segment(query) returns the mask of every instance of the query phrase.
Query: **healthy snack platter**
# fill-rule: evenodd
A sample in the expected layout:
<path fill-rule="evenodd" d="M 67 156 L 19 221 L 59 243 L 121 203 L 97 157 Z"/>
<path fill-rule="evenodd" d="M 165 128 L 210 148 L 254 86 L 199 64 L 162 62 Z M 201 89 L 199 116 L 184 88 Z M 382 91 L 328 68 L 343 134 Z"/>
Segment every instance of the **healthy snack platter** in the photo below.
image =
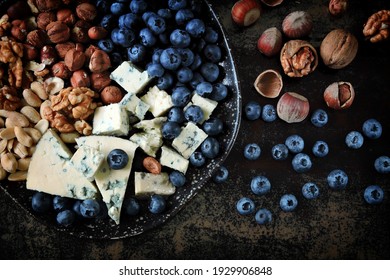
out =
<path fill-rule="evenodd" d="M 16 2 L 2 1 L 0 5 L 6 13 L 0 20 L 0 30 L 2 38 L 1 77 L 1 176 L 0 187 L 21 207 L 38 219 L 60 230 L 80 237 L 97 238 L 118 238 L 136 235 L 161 224 L 180 210 L 218 171 L 233 145 L 240 125 L 241 96 L 233 59 L 222 28 L 210 5 L 205 1 L 120 1 L 114 5 L 109 1 L 93 1 L 29 0 Z"/>

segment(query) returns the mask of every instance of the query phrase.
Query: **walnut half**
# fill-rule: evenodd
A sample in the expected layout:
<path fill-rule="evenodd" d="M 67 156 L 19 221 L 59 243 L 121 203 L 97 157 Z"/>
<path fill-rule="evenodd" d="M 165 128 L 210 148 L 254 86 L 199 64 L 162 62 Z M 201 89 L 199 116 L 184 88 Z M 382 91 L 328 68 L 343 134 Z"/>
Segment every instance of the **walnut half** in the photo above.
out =
<path fill-rule="evenodd" d="M 369 17 L 365 25 L 364 24 L 363 32 L 364 36 L 370 40 L 370 42 L 375 43 L 388 39 L 390 36 L 390 10 L 382 10 L 375 13 Z"/>

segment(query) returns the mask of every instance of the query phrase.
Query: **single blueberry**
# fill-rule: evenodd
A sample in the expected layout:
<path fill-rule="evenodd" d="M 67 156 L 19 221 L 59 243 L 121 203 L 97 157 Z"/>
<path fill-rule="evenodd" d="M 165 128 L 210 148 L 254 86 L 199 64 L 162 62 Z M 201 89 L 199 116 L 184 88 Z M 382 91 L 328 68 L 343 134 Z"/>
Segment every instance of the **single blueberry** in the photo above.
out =
<path fill-rule="evenodd" d="M 236 204 L 236 208 L 239 214 L 244 215 L 248 215 L 254 213 L 255 209 L 255 204 L 252 199 L 251 199 L 247 197 L 244 197 L 239 200 L 238 200 Z"/>
<path fill-rule="evenodd" d="M 126 12 L 127 6 L 126 7 L 125 3 L 119 2 L 113 2 L 110 7 L 110 10 L 112 14 L 116 16 L 124 14 Z"/>
<path fill-rule="evenodd" d="M 224 166 L 219 166 L 215 171 L 212 177 L 213 182 L 217 183 L 217 184 L 225 182 L 228 179 L 229 173 L 228 169 Z"/>
<path fill-rule="evenodd" d="M 177 11 L 186 7 L 187 5 L 187 0 L 168 0 L 168 5 L 169 9 L 176 11 Z"/>
<path fill-rule="evenodd" d="M 367 203 L 372 204 L 378 204 L 382 202 L 384 198 L 384 192 L 382 188 L 377 185 L 369 185 L 364 191 L 364 198 Z"/>
<path fill-rule="evenodd" d="M 209 43 L 216 43 L 218 40 L 218 36 L 219 36 L 217 31 L 216 31 L 212 28 L 208 26 L 208 27 L 205 28 L 205 33 L 203 37 L 206 42 Z"/>
<path fill-rule="evenodd" d="M 382 126 L 380 122 L 375 119 L 371 119 L 373 118 L 367 120 L 363 123 L 362 128 L 363 134 L 367 137 L 371 139 L 378 139 L 382 134 Z"/>
<path fill-rule="evenodd" d="M 251 101 L 246 104 L 244 109 L 245 115 L 248 120 L 255 120 L 260 118 L 261 114 L 261 106 L 258 102 L 254 101 Z"/>
<path fill-rule="evenodd" d="M 255 219 L 256 223 L 260 224 L 261 225 L 267 224 L 272 222 L 272 214 L 269 210 L 265 208 L 262 208 L 258 210 L 255 215 Z"/>
<path fill-rule="evenodd" d="M 386 174 L 390 173 L 390 157 L 386 156 L 381 156 L 377 158 L 374 163 L 374 167 L 377 172 L 382 174 Z"/>
<path fill-rule="evenodd" d="M 48 211 L 52 208 L 52 196 L 46 193 L 41 192 L 37 192 L 33 194 L 31 203 L 32 209 L 36 212 L 40 213 L 44 213 Z"/>
<path fill-rule="evenodd" d="M 199 123 L 203 120 L 204 116 L 204 114 L 201 108 L 202 107 L 200 107 L 196 105 L 191 105 L 187 107 L 184 112 L 184 115 L 187 121 L 193 122 L 195 123 Z"/>
<path fill-rule="evenodd" d="M 329 149 L 328 144 L 324 141 L 319 140 L 315 142 L 312 149 L 313 154 L 317 157 L 324 157 L 329 153 Z"/>
<path fill-rule="evenodd" d="M 206 132 L 208 135 L 213 136 L 217 135 L 221 133 L 222 133 L 224 127 L 223 123 L 221 119 L 216 117 L 211 117 L 213 118 L 210 118 L 203 123 L 202 127 L 205 133 Z"/>
<path fill-rule="evenodd" d="M 164 49 L 159 48 L 155 48 L 153 51 L 152 58 L 152 62 L 156 63 L 160 63 L 160 56 L 163 50 Z"/>
<path fill-rule="evenodd" d="M 328 174 L 327 179 L 328 186 L 333 189 L 345 189 L 348 183 L 348 177 L 346 173 L 342 170 L 340 169 L 337 169 L 333 170 Z"/>
<path fill-rule="evenodd" d="M 130 198 L 126 198 L 123 203 L 123 208 L 126 214 L 130 216 L 135 216 L 139 214 L 141 208 L 139 203 L 137 199 L 133 197 L 128 197 Z"/>
<path fill-rule="evenodd" d="M 182 66 L 188 67 L 192 66 L 191 65 L 194 61 L 194 55 L 193 51 L 188 48 L 179 48 L 178 50 L 181 57 L 182 62 Z M 193 70 L 192 68 L 191 70 Z"/>
<path fill-rule="evenodd" d="M 220 71 L 218 65 L 214 63 L 207 62 L 203 64 L 202 64 L 200 68 L 200 72 L 205 79 L 206 80 L 210 82 L 214 82 L 218 79 Z"/>
<path fill-rule="evenodd" d="M 205 81 L 202 75 L 198 72 L 193 72 L 193 77 L 191 81 L 189 82 L 189 86 L 190 85 L 192 89 L 196 90 L 197 85 L 201 84 L 200 83 Z"/>
<path fill-rule="evenodd" d="M 299 173 L 307 172 L 307 171 L 311 169 L 312 165 L 312 162 L 310 158 L 307 154 L 301 153 L 299 153 L 295 155 L 292 161 L 292 166 L 295 171 Z"/>
<path fill-rule="evenodd" d="M 73 205 L 72 208 L 72 209 L 76 214 L 78 216 L 82 216 L 80 210 L 80 206 L 82 202 L 82 200 L 76 200 Z"/>
<path fill-rule="evenodd" d="M 141 44 L 145 46 L 146 47 L 150 47 L 154 46 L 157 42 L 157 38 L 156 37 L 153 33 L 149 28 L 144 28 L 140 30 L 139 35 L 140 40 Z"/>
<path fill-rule="evenodd" d="M 99 40 L 97 44 L 100 49 L 107 53 L 109 53 L 113 51 L 114 49 L 114 44 L 112 40 L 107 38 L 105 39 L 103 39 Z"/>
<path fill-rule="evenodd" d="M 313 199 L 318 197 L 319 195 L 319 190 L 318 186 L 314 183 L 310 182 L 306 183 L 302 186 L 302 192 L 303 196 L 307 199 Z"/>
<path fill-rule="evenodd" d="M 129 159 L 128 155 L 124 150 L 120 149 L 114 149 L 110 151 L 107 157 L 107 161 L 110 168 L 114 170 L 116 170 L 123 169 L 128 163 Z"/>
<path fill-rule="evenodd" d="M 58 212 L 68 209 L 71 209 L 72 204 L 72 200 L 71 199 L 66 197 L 62 197 L 57 195 L 53 197 L 53 209 Z"/>
<path fill-rule="evenodd" d="M 209 97 L 211 99 L 219 102 L 226 98 L 228 94 L 228 90 L 226 86 L 224 84 L 220 83 L 217 83 L 213 84 L 213 90 Z"/>
<path fill-rule="evenodd" d="M 254 194 L 259 195 L 263 195 L 269 192 L 271 188 L 271 184 L 268 178 L 264 176 L 260 175 L 261 176 L 255 176 L 251 181 L 251 189 Z"/>
<path fill-rule="evenodd" d="M 271 151 L 272 155 L 272 157 L 276 160 L 284 160 L 287 158 L 289 151 L 286 145 L 281 143 L 273 146 Z"/>
<path fill-rule="evenodd" d="M 170 182 L 176 187 L 182 187 L 184 186 L 186 182 L 186 178 L 184 174 L 183 173 L 176 170 L 173 170 L 169 175 Z"/>
<path fill-rule="evenodd" d="M 218 141 L 216 138 L 209 136 L 209 137 L 205 139 L 201 145 L 201 150 L 205 157 L 212 159 L 216 157 L 219 153 L 220 149 L 220 146 Z"/>
<path fill-rule="evenodd" d="M 179 52 L 174 48 L 170 47 L 171 48 L 164 49 L 161 54 L 160 57 L 160 62 L 163 67 L 169 70 L 174 70 L 178 69 L 181 64 L 181 57 Z"/>
<path fill-rule="evenodd" d="M 141 20 L 139 16 L 133 13 L 129 13 L 121 15 L 120 14 L 118 21 L 118 27 L 123 28 L 125 28 L 133 30 L 138 30 L 141 24 Z"/>
<path fill-rule="evenodd" d="M 159 77 L 159 78 L 163 76 L 165 72 L 165 70 L 163 66 L 159 63 L 156 63 L 152 62 L 147 64 L 146 69 L 147 72 L 150 77 Z"/>
<path fill-rule="evenodd" d="M 171 19 L 173 17 L 172 12 L 170 9 L 166 8 L 162 8 L 158 10 L 157 13 L 157 14 L 165 19 Z"/>
<path fill-rule="evenodd" d="M 131 0 L 131 1 L 129 6 L 131 11 L 136 14 L 139 14 L 143 13 L 148 9 L 148 5 L 146 1 L 144 0 Z"/>
<path fill-rule="evenodd" d="M 261 153 L 261 149 L 259 145 L 255 143 L 248 143 L 244 148 L 244 157 L 249 160 L 255 160 L 259 158 Z"/>
<path fill-rule="evenodd" d="M 147 51 L 145 46 L 141 44 L 134 44 L 133 46 L 127 49 L 127 52 L 128 58 L 131 62 L 135 63 L 143 61 L 146 55 L 146 53 Z"/>
<path fill-rule="evenodd" d="M 196 152 L 192 153 L 189 159 L 190 163 L 194 166 L 196 167 L 200 167 L 204 165 L 206 162 L 206 158 L 203 154 L 203 153 L 199 151 L 194 151 Z"/>
<path fill-rule="evenodd" d="M 56 220 L 59 225 L 64 227 L 68 227 L 74 224 L 76 218 L 76 214 L 71 210 L 67 209 L 59 212 L 56 217 Z"/>
<path fill-rule="evenodd" d="M 183 123 L 185 120 L 183 109 L 180 107 L 172 107 L 168 112 L 167 117 L 167 121 L 181 123 Z"/>
<path fill-rule="evenodd" d="M 95 218 L 99 214 L 101 207 L 100 209 L 100 205 L 96 200 L 92 199 L 85 199 L 80 205 L 80 212 L 83 217 L 88 218 Z"/>
<path fill-rule="evenodd" d="M 115 28 L 111 33 L 111 39 L 113 42 L 115 44 L 126 48 L 132 46 L 133 43 L 135 39 L 135 35 L 133 31 L 128 29 L 122 28 Z"/>
<path fill-rule="evenodd" d="M 363 136 L 360 132 L 356 131 L 352 131 L 348 133 L 345 138 L 345 142 L 347 146 L 348 147 L 352 149 L 357 149 L 361 148 L 364 142 L 364 140 Z"/>
<path fill-rule="evenodd" d="M 100 21 L 100 25 L 108 31 L 110 31 L 117 27 L 117 19 L 112 13 L 104 15 Z"/>
<path fill-rule="evenodd" d="M 318 127 L 322 127 L 327 124 L 328 120 L 328 114 L 322 109 L 318 109 L 314 111 L 311 116 L 311 122 L 314 126 Z"/>
<path fill-rule="evenodd" d="M 296 134 L 293 134 L 286 138 L 285 143 L 290 152 L 295 153 L 299 153 L 303 151 L 304 147 L 304 141 L 302 137 Z"/>
<path fill-rule="evenodd" d="M 159 34 L 163 33 L 166 29 L 166 25 L 165 20 L 164 18 L 158 15 L 153 15 L 149 17 L 147 21 L 147 25 L 151 31 L 155 34 Z"/>
<path fill-rule="evenodd" d="M 294 211 L 298 204 L 298 201 L 294 194 L 286 194 L 282 196 L 280 200 L 280 207 L 283 211 L 288 212 Z"/>
<path fill-rule="evenodd" d="M 191 20 L 186 24 L 186 30 L 191 36 L 195 38 L 199 38 L 203 36 L 205 32 L 205 26 L 204 22 L 201 19 L 195 18 Z"/>
<path fill-rule="evenodd" d="M 261 116 L 263 121 L 268 122 L 272 122 L 276 120 L 277 118 L 276 110 L 274 106 L 270 104 L 267 104 L 263 106 L 262 112 Z"/>
<path fill-rule="evenodd" d="M 152 11 L 144 11 L 146 12 L 142 13 L 142 21 L 146 24 L 150 16 L 156 15 L 156 13 Z"/>
<path fill-rule="evenodd" d="M 173 86 L 174 78 L 171 73 L 165 72 L 163 76 L 158 78 L 157 83 L 157 87 L 161 90 L 166 90 L 172 87 Z"/>
<path fill-rule="evenodd" d="M 162 126 L 162 136 L 166 139 L 173 139 L 177 137 L 180 134 L 181 130 L 179 123 L 170 121 L 166 121 Z"/>
<path fill-rule="evenodd" d="M 201 96 L 204 97 L 208 97 L 211 93 L 213 89 L 213 85 L 209 82 L 205 81 L 201 82 L 196 86 L 196 93 Z"/>
<path fill-rule="evenodd" d="M 190 69 L 193 70 L 193 71 L 198 69 L 203 63 L 202 57 L 199 54 L 195 53 L 194 54 L 194 58 L 192 64 L 190 65 Z"/>
<path fill-rule="evenodd" d="M 187 48 L 191 43 L 191 38 L 189 34 L 184 30 L 178 29 L 174 29 L 170 35 L 170 41 L 173 46 L 177 48 Z"/>
<path fill-rule="evenodd" d="M 189 101 L 191 97 L 191 92 L 187 87 L 183 86 L 178 86 L 173 89 L 171 96 L 173 105 L 175 106 L 182 107 L 186 106 Z"/>
<path fill-rule="evenodd" d="M 156 214 L 162 213 L 166 208 L 166 202 L 164 197 L 160 195 L 156 194 L 153 194 L 150 199 L 150 200 L 148 208 L 151 213 Z"/>
<path fill-rule="evenodd" d="M 210 61 L 214 63 L 220 62 L 221 60 L 222 54 L 221 49 L 218 45 L 214 44 L 209 44 L 204 47 L 203 52 L 204 56 Z"/>
<path fill-rule="evenodd" d="M 176 75 L 179 82 L 184 84 L 189 82 L 191 81 L 193 77 L 193 73 L 191 69 L 187 67 L 182 67 L 178 69 Z"/>
<path fill-rule="evenodd" d="M 177 24 L 177 25 L 181 25 L 185 24 L 190 20 L 194 18 L 194 14 L 190 9 L 186 8 L 187 9 L 181 9 L 176 12 L 175 16 L 175 20 Z"/>

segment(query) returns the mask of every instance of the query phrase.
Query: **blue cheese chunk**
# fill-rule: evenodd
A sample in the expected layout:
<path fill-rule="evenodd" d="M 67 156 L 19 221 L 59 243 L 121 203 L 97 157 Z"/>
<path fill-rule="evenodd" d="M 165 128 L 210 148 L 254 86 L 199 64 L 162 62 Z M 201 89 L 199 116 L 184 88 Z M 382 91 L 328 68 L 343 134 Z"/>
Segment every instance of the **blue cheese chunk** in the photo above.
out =
<path fill-rule="evenodd" d="M 176 189 L 172 184 L 169 179 L 169 175 L 163 172 L 159 174 L 155 174 L 142 172 L 135 172 L 135 195 L 143 197 L 148 196 L 152 194 L 167 195 L 171 195 L 175 193 Z"/>
<path fill-rule="evenodd" d="M 174 169 L 181 172 L 185 174 L 188 168 L 189 164 L 189 160 L 185 158 L 178 153 L 172 149 L 164 145 L 164 146 L 161 147 L 161 152 L 160 161 L 161 165 Z"/>
<path fill-rule="evenodd" d="M 96 149 L 92 147 L 86 145 L 82 145 L 79 149 L 78 148 L 70 160 L 71 164 L 73 165 L 75 169 L 85 176 L 89 181 L 93 181 L 96 173 L 100 167 L 102 163 L 105 158 L 103 153 L 100 152 Z"/>
<path fill-rule="evenodd" d="M 149 109 L 150 107 L 149 105 L 142 101 L 133 93 L 127 93 L 122 99 L 119 104 L 126 109 L 130 116 L 130 117 L 134 116 L 135 117 L 139 120 L 143 120 L 145 115 Z"/>
<path fill-rule="evenodd" d="M 186 126 L 182 130 L 180 134 L 172 141 L 172 147 L 182 155 L 185 159 L 189 159 L 189 158 L 193 153 L 203 142 L 208 136 L 205 132 L 192 122 L 188 122 Z"/>
<path fill-rule="evenodd" d="M 39 191 L 54 195 L 84 200 L 85 199 L 95 198 L 98 193 L 96 186 L 80 173 L 74 167 L 70 162 L 73 154 L 60 138 L 53 130 L 49 129 L 43 135 L 37 145 L 32 157 L 27 175 L 27 180 L 26 185 L 27 189 Z"/>
<path fill-rule="evenodd" d="M 202 109 L 204 116 L 202 120 L 200 122 L 201 124 L 205 121 L 209 119 L 212 113 L 217 106 L 218 104 L 218 102 L 207 98 L 205 98 L 197 94 L 194 94 L 191 100 L 193 105 L 197 105 L 198 106 Z"/>
<path fill-rule="evenodd" d="M 129 61 L 124 61 L 110 74 L 110 78 L 115 81 L 129 93 L 137 94 L 150 82 L 151 78 L 146 71 L 142 71 Z"/>
<path fill-rule="evenodd" d="M 128 134 L 130 128 L 129 119 L 126 110 L 120 104 L 117 103 L 108 105 L 104 106 L 101 106 L 95 109 L 93 120 L 93 128 L 92 133 L 98 135 L 107 135 L 124 136 Z"/>
<path fill-rule="evenodd" d="M 162 90 L 160 90 L 156 85 L 148 90 L 147 94 L 141 97 L 141 100 L 150 106 L 149 110 L 153 115 L 155 117 L 159 117 L 165 114 L 173 105 L 171 97 L 166 91 Z"/>

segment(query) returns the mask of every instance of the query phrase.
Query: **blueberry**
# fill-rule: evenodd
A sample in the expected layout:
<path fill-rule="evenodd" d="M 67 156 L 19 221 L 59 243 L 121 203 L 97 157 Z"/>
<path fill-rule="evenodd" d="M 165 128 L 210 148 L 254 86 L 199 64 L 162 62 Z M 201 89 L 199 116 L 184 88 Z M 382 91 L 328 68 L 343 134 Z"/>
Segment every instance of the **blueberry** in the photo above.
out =
<path fill-rule="evenodd" d="M 206 27 L 205 29 L 205 33 L 203 37 L 204 39 L 207 43 L 216 43 L 218 40 L 218 32 L 216 32 L 213 28 L 209 27 Z"/>
<path fill-rule="evenodd" d="M 246 117 L 249 120 L 255 120 L 260 118 L 261 114 L 261 107 L 259 103 L 255 101 L 251 101 L 247 103 L 244 109 Z"/>
<path fill-rule="evenodd" d="M 187 107 L 184 112 L 184 115 L 187 121 L 193 122 L 195 123 L 199 123 L 203 120 L 204 116 L 204 114 L 201 108 L 202 107 L 200 107 L 196 105 L 191 105 Z"/>
<path fill-rule="evenodd" d="M 186 7 L 187 5 L 187 0 L 168 0 L 168 5 L 169 9 L 176 11 L 177 11 Z"/>
<path fill-rule="evenodd" d="M 120 2 L 113 2 L 110 7 L 110 10 L 112 14 L 117 16 L 125 13 L 127 8 L 125 4 Z"/>
<path fill-rule="evenodd" d="M 301 153 L 299 153 L 295 155 L 292 161 L 292 166 L 295 171 L 299 173 L 307 172 L 307 171 L 311 169 L 312 165 L 312 163 L 310 158 L 307 154 Z"/>
<path fill-rule="evenodd" d="M 221 183 L 225 182 L 228 179 L 229 173 L 228 169 L 224 166 L 219 166 L 215 171 L 212 177 L 213 181 L 214 182 L 218 184 Z"/>
<path fill-rule="evenodd" d="M 172 16 L 172 11 L 170 9 L 166 8 L 162 8 L 158 10 L 157 13 L 157 14 L 165 19 L 171 19 L 173 15 Z"/>
<path fill-rule="evenodd" d="M 196 167 L 200 167 L 204 165 L 206 163 L 206 159 L 202 152 L 198 151 L 194 151 L 196 152 L 192 153 L 189 159 L 190 163 L 194 166 Z"/>
<path fill-rule="evenodd" d="M 97 0 L 96 3 L 96 7 L 99 13 L 104 14 L 108 14 L 110 11 L 110 2 L 112 1 L 104 0 Z"/>
<path fill-rule="evenodd" d="M 294 134 L 295 135 L 291 135 L 285 140 L 285 144 L 291 153 L 299 153 L 303 151 L 304 147 L 304 142 L 303 138 L 298 135 Z"/>
<path fill-rule="evenodd" d="M 161 54 L 160 57 L 160 62 L 164 68 L 168 69 L 169 70 L 176 70 L 181 64 L 181 57 L 179 52 L 174 48 L 170 48 L 164 49 Z"/>
<path fill-rule="evenodd" d="M 324 157 L 329 153 L 329 149 L 328 144 L 324 141 L 319 140 L 314 143 L 312 150 L 313 154 L 317 157 Z"/>
<path fill-rule="evenodd" d="M 37 192 L 33 194 L 31 204 L 32 208 L 35 212 L 42 213 L 46 212 L 50 210 L 52 206 L 52 196 L 46 193 L 41 192 Z"/>
<path fill-rule="evenodd" d="M 162 126 L 162 136 L 166 139 L 173 139 L 175 138 L 180 134 L 181 130 L 179 123 L 170 121 L 166 121 Z"/>
<path fill-rule="evenodd" d="M 133 13 L 129 13 L 121 15 L 120 14 L 118 21 L 118 27 L 123 28 L 125 28 L 133 30 L 137 30 L 141 24 L 141 20 L 139 16 Z"/>
<path fill-rule="evenodd" d="M 171 95 L 173 105 L 175 106 L 182 107 L 186 106 L 189 101 L 191 97 L 191 92 L 187 87 L 183 86 L 179 86 L 179 87 L 174 88 Z"/>
<path fill-rule="evenodd" d="M 288 212 L 294 211 L 298 204 L 298 201 L 294 194 L 286 194 L 282 196 L 280 200 L 280 207 L 283 211 Z"/>
<path fill-rule="evenodd" d="M 259 145 L 255 143 L 249 143 L 251 144 L 247 144 L 244 148 L 244 157 L 249 160 L 255 160 L 259 158 L 261 153 L 261 149 Z"/>
<path fill-rule="evenodd" d="M 201 96 L 204 97 L 208 97 L 211 93 L 213 89 L 213 85 L 209 82 L 205 81 L 201 82 L 196 86 L 196 93 Z"/>
<path fill-rule="evenodd" d="M 114 49 L 114 44 L 112 40 L 105 38 L 107 39 L 103 39 L 99 40 L 97 44 L 100 49 L 107 53 L 109 53 L 113 51 Z"/>
<path fill-rule="evenodd" d="M 175 20 L 177 24 L 177 25 L 181 25 L 185 24 L 190 20 L 194 18 L 194 13 L 189 9 L 181 9 L 177 11 L 175 15 Z"/>
<path fill-rule="evenodd" d="M 191 45 L 191 49 L 192 49 L 196 52 L 200 54 L 201 54 L 207 44 L 205 40 L 202 38 L 198 39 L 193 41 L 195 42 Z"/>
<path fill-rule="evenodd" d="M 181 172 L 174 170 L 169 175 L 170 182 L 176 187 L 180 187 L 184 186 L 186 182 L 186 178 L 184 174 Z"/>
<path fill-rule="evenodd" d="M 146 69 L 147 72 L 150 77 L 162 77 L 164 75 L 165 71 L 164 67 L 159 63 L 156 63 L 152 62 L 147 64 Z"/>
<path fill-rule="evenodd" d="M 113 29 L 117 26 L 117 18 L 112 14 L 107 14 L 103 16 L 100 22 L 100 26 L 101 26 L 107 30 L 107 31 L 111 31 Z"/>
<path fill-rule="evenodd" d="M 60 211 L 57 215 L 56 218 L 57 223 L 61 226 L 68 227 L 74 224 L 76 218 L 76 214 L 71 210 L 68 209 Z"/>
<path fill-rule="evenodd" d="M 199 54 L 195 53 L 194 54 L 194 58 L 193 62 L 190 66 L 190 69 L 194 70 L 192 71 L 199 69 L 203 62 L 202 58 Z"/>
<path fill-rule="evenodd" d="M 314 126 L 318 127 L 322 127 L 327 124 L 328 120 L 328 116 L 326 112 L 322 109 L 318 109 L 314 111 L 311 116 L 311 122 Z"/>
<path fill-rule="evenodd" d="M 135 63 L 143 61 L 146 55 L 146 48 L 144 45 L 140 44 L 134 44 L 132 47 L 128 48 L 127 55 L 128 55 L 128 59 L 132 62 Z"/>
<path fill-rule="evenodd" d="M 204 122 L 202 127 L 204 131 L 205 132 L 210 136 L 214 136 L 219 134 L 222 133 L 223 129 L 223 123 L 221 119 L 216 117 L 211 117 L 213 118 L 210 118 Z"/>
<path fill-rule="evenodd" d="M 129 6 L 131 11 L 136 14 L 140 14 L 145 12 L 147 10 L 148 6 L 146 1 L 144 0 L 131 0 L 130 4 Z"/>
<path fill-rule="evenodd" d="M 219 153 L 220 149 L 220 146 L 218 141 L 216 138 L 209 136 L 211 137 L 206 138 L 201 145 L 201 150 L 205 157 L 212 159 L 216 157 Z"/>
<path fill-rule="evenodd" d="M 159 42 L 163 45 L 169 45 L 170 43 L 169 36 L 168 32 L 164 32 L 160 34 L 158 34 L 158 38 Z"/>
<path fill-rule="evenodd" d="M 209 62 L 205 62 L 207 63 L 202 64 L 200 68 L 200 72 L 205 79 L 206 80 L 210 82 L 214 82 L 218 79 L 220 71 L 219 72 L 219 68 L 217 64 Z"/>
<path fill-rule="evenodd" d="M 213 90 L 209 97 L 211 99 L 219 102 L 220 101 L 224 100 L 227 96 L 228 94 L 228 90 L 226 86 L 224 84 L 220 83 L 217 83 L 213 84 Z"/>
<path fill-rule="evenodd" d="M 377 158 L 374 163 L 375 170 L 379 173 L 383 174 L 387 174 L 390 173 L 390 157 L 386 156 L 381 156 Z"/>
<path fill-rule="evenodd" d="M 159 48 L 155 48 L 153 51 L 152 58 L 152 62 L 156 63 L 160 63 L 160 56 L 163 50 L 164 49 Z"/>
<path fill-rule="evenodd" d="M 166 25 L 165 20 L 164 18 L 158 15 L 153 15 L 149 17 L 147 21 L 147 25 L 151 31 L 155 34 L 159 34 L 163 33 L 166 29 Z"/>
<path fill-rule="evenodd" d="M 287 146 L 284 144 L 277 144 L 273 146 L 271 151 L 272 155 L 272 157 L 276 160 L 285 160 L 287 157 L 289 152 Z"/>
<path fill-rule="evenodd" d="M 173 46 L 179 48 L 186 48 L 190 45 L 191 41 L 191 38 L 189 34 L 184 30 L 179 29 L 175 29 L 170 35 L 170 41 Z"/>
<path fill-rule="evenodd" d="M 178 50 L 181 57 L 181 60 L 182 66 L 189 67 L 194 61 L 194 55 L 193 51 L 188 48 L 179 48 Z M 192 68 L 191 70 L 193 70 Z"/>
<path fill-rule="evenodd" d="M 114 170 L 117 170 L 122 169 L 127 165 L 129 158 L 127 154 L 124 150 L 120 149 L 114 149 L 110 151 L 107 157 L 107 161 L 110 168 Z"/>
<path fill-rule="evenodd" d="M 364 198 L 367 203 L 372 204 L 378 204 L 382 202 L 384 198 L 384 193 L 382 188 L 377 185 L 369 185 L 364 191 Z"/>
<path fill-rule="evenodd" d="M 166 203 L 165 199 L 161 195 L 155 194 L 153 194 L 150 199 L 149 205 L 148 208 L 151 213 L 156 214 L 162 213 L 166 208 Z"/>
<path fill-rule="evenodd" d="M 137 199 L 133 197 L 128 197 L 130 198 L 126 198 L 123 203 L 123 209 L 127 215 L 131 216 L 135 216 L 139 214 L 140 210 L 140 205 Z"/>
<path fill-rule="evenodd" d="M 83 217 L 88 218 L 96 218 L 100 211 L 100 205 L 96 200 L 92 199 L 85 199 L 80 205 L 80 212 Z"/>
<path fill-rule="evenodd" d="M 157 86 L 160 90 L 164 90 L 168 89 L 173 86 L 174 79 L 171 73 L 165 72 L 163 76 L 158 78 L 157 82 Z"/>
<path fill-rule="evenodd" d="M 77 216 L 82 216 L 80 210 L 80 206 L 82 202 L 81 200 L 76 200 L 72 206 L 72 210 L 75 212 Z"/>
<path fill-rule="evenodd" d="M 272 214 L 269 210 L 265 208 L 262 208 L 258 210 L 255 215 L 255 220 L 258 224 L 262 225 L 267 224 L 272 222 Z"/>
<path fill-rule="evenodd" d="M 328 174 L 327 179 L 328 186 L 333 189 L 343 189 L 347 186 L 348 182 L 348 177 L 346 173 L 342 170 L 340 169 L 336 169 L 334 170 L 333 170 Z"/>
<path fill-rule="evenodd" d="M 360 132 L 356 131 L 352 131 L 348 133 L 345 138 L 345 142 L 347 146 L 348 147 L 352 149 L 357 149 L 361 148 L 364 142 L 364 140 L 363 136 Z"/>
<path fill-rule="evenodd" d="M 148 23 L 147 22 L 150 16 L 156 15 L 156 13 L 152 11 L 145 11 L 142 15 L 142 19 L 144 23 Z"/>
<path fill-rule="evenodd" d="M 114 44 L 119 45 L 126 48 L 131 46 L 133 43 L 135 39 L 135 35 L 134 32 L 128 29 L 122 28 L 115 28 L 111 33 L 111 40 L 112 40 Z"/>
<path fill-rule="evenodd" d="M 318 186 L 314 183 L 310 182 L 306 183 L 302 186 L 302 192 L 303 196 L 307 199 L 313 199 L 318 197 L 319 195 L 319 190 Z"/>
<path fill-rule="evenodd" d="M 264 176 L 255 176 L 251 181 L 251 189 L 254 194 L 259 195 L 263 195 L 269 192 L 271 188 L 271 184 L 268 178 Z"/>
<path fill-rule="evenodd" d="M 71 208 L 72 202 L 70 198 L 58 196 L 54 196 L 53 201 L 53 209 L 58 212 L 61 211 Z"/>
<path fill-rule="evenodd" d="M 155 35 L 153 33 L 149 28 L 144 28 L 140 30 L 139 35 L 140 40 L 141 44 L 147 47 L 151 47 L 155 45 L 157 43 L 157 39 Z"/>
<path fill-rule="evenodd" d="M 276 120 L 277 118 L 277 116 L 276 111 L 274 106 L 270 104 L 267 104 L 263 106 L 262 112 L 261 116 L 263 121 L 268 122 L 272 122 Z"/>
<path fill-rule="evenodd" d="M 203 52 L 204 56 L 210 61 L 216 63 L 221 61 L 222 54 L 221 49 L 218 45 L 214 44 L 209 44 L 204 47 Z"/>
<path fill-rule="evenodd" d="M 177 70 L 177 79 L 179 82 L 184 84 L 189 82 L 191 81 L 193 77 L 193 73 L 191 69 L 187 67 L 181 67 L 181 68 Z"/>
<path fill-rule="evenodd" d="M 202 75 L 198 72 L 193 72 L 193 77 L 191 81 L 189 82 L 189 86 L 190 85 L 192 89 L 196 90 L 197 85 L 200 84 L 200 83 L 205 81 Z"/>
<path fill-rule="evenodd" d="M 252 199 L 251 199 L 247 197 L 244 197 L 239 200 L 238 200 L 236 204 L 236 208 L 239 214 L 244 215 L 248 215 L 254 213 L 255 209 L 255 204 Z"/>
<path fill-rule="evenodd" d="M 199 38 L 203 36 L 205 32 L 205 26 L 204 22 L 200 19 L 195 18 L 191 20 L 186 24 L 186 30 L 191 36 L 195 38 Z"/>
<path fill-rule="evenodd" d="M 382 134 L 382 126 L 380 122 L 375 119 L 367 119 L 363 124 L 362 128 L 363 134 L 367 137 L 371 139 L 378 139 Z"/>
<path fill-rule="evenodd" d="M 185 120 L 183 109 L 180 107 L 172 107 L 168 112 L 167 117 L 167 121 L 172 122 L 183 123 Z"/>

